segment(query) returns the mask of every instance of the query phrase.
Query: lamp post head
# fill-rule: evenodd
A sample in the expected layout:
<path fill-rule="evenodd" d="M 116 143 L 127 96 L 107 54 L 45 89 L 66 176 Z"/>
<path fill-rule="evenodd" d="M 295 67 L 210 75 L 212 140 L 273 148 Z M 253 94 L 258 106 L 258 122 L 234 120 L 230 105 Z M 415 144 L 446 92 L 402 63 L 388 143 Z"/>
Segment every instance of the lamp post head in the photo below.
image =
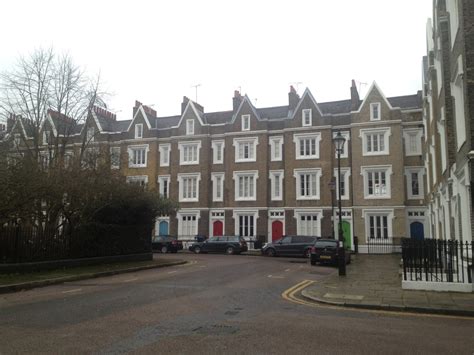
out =
<path fill-rule="evenodd" d="M 346 139 L 342 136 L 340 131 L 338 131 L 336 136 L 333 139 L 337 152 L 342 153 Z"/>

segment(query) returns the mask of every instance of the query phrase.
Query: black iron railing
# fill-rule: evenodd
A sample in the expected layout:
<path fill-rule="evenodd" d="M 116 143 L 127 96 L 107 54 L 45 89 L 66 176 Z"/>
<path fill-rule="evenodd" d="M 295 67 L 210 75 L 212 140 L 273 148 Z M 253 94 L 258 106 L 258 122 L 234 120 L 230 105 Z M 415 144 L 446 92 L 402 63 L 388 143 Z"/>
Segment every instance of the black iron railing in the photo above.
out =
<path fill-rule="evenodd" d="M 449 282 L 460 283 L 472 283 L 473 259 L 474 246 L 472 242 L 465 241 L 449 240 L 426 239 L 421 241 L 415 241 L 411 239 L 405 238 L 402 241 L 403 277 L 405 281 Z"/>
<path fill-rule="evenodd" d="M 388 238 L 368 238 L 366 241 L 367 254 L 384 254 L 401 253 L 401 247 L 400 243 L 401 239 L 400 237 L 392 237 Z"/>

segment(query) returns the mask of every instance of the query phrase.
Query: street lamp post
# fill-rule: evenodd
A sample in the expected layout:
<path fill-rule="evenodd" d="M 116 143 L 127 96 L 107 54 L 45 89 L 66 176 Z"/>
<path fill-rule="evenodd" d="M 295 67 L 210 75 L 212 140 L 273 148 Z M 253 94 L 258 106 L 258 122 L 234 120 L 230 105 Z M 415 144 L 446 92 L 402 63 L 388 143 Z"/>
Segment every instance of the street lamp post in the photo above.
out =
<path fill-rule="evenodd" d="M 339 251 L 338 255 L 339 257 L 339 264 L 338 262 L 339 270 L 339 276 L 346 276 L 345 252 L 343 235 L 342 228 L 342 209 L 340 189 L 341 183 L 341 175 L 340 160 L 340 156 L 343 151 L 344 145 L 346 140 L 339 131 L 333 139 L 335 144 L 337 154 L 338 166 L 338 183 L 339 185 L 337 189 L 338 193 L 338 208 L 339 212 L 338 229 Z"/>
<path fill-rule="evenodd" d="M 334 227 L 334 196 L 336 185 L 335 179 L 333 178 L 332 177 L 330 184 L 329 182 L 329 186 L 331 193 L 331 236 L 333 240 L 335 238 Z"/>

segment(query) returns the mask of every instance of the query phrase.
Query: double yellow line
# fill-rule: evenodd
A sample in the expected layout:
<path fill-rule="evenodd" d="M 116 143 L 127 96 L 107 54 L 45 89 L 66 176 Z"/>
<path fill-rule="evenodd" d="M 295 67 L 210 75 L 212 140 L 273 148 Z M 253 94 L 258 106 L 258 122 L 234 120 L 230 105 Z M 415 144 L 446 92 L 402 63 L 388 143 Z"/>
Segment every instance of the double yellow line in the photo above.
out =
<path fill-rule="evenodd" d="M 308 306 L 315 307 L 319 307 L 318 305 L 312 302 L 306 301 L 295 296 L 297 294 L 307 287 L 314 283 L 316 281 L 306 280 L 305 280 L 301 282 L 286 290 L 282 293 L 282 297 L 286 300 L 295 303 Z"/>

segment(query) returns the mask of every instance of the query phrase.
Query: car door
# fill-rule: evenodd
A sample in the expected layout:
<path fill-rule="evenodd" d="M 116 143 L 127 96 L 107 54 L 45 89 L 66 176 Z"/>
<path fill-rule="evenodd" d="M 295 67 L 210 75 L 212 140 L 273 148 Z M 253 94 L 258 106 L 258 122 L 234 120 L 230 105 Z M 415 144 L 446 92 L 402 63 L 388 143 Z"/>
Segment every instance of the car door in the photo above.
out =
<path fill-rule="evenodd" d="M 299 256 L 303 255 L 305 246 L 305 237 L 303 236 L 293 236 L 292 239 L 290 251 L 291 255 L 295 255 Z"/>
<path fill-rule="evenodd" d="M 281 241 L 275 244 L 276 253 L 279 255 L 292 255 L 292 250 L 291 252 L 292 246 L 292 237 L 290 236 L 286 236 L 281 239 Z"/>
<path fill-rule="evenodd" d="M 225 252 L 226 247 L 228 243 L 228 237 L 224 236 L 219 236 L 218 238 L 217 236 L 216 249 L 215 247 L 216 252 Z"/>
<path fill-rule="evenodd" d="M 202 243 L 202 250 L 206 252 L 214 252 L 216 251 L 217 237 L 212 237 Z"/>

